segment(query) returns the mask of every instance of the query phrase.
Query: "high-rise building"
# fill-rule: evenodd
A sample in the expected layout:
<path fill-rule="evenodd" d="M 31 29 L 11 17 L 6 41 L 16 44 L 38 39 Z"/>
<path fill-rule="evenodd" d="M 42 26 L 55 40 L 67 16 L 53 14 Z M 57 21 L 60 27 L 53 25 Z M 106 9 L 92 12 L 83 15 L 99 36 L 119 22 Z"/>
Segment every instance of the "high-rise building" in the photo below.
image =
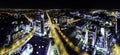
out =
<path fill-rule="evenodd" d="M 41 27 L 40 25 L 41 30 L 40 28 L 41 34 L 44 34 L 44 13 L 42 12 L 37 12 L 36 15 L 36 20 L 41 21 L 40 23 Z"/>

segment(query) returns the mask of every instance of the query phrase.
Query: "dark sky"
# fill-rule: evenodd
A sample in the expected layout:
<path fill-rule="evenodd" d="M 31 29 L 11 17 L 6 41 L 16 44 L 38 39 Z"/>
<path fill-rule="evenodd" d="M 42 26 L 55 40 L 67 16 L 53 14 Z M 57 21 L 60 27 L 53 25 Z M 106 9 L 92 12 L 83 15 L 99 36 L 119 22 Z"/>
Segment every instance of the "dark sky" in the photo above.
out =
<path fill-rule="evenodd" d="M 115 0 L 111 1 L 112 0 L 107 1 L 103 0 L 88 0 L 90 1 L 86 0 L 78 0 L 80 1 L 76 0 L 1 0 L 0 3 L 0 7 L 6 8 L 10 7 L 8 8 L 93 8 L 91 9 L 96 8 L 119 8 L 119 3 L 120 5 L 119 1 L 116 0 L 114 1 Z"/>

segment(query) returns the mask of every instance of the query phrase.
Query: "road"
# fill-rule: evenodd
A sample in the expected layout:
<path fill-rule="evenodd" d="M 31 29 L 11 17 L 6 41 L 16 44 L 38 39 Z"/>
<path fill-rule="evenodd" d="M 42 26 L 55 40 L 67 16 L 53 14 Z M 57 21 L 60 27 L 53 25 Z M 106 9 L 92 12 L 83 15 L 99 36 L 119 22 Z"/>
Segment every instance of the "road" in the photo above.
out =
<path fill-rule="evenodd" d="M 69 55 L 61 39 L 60 39 L 58 34 L 56 30 L 55 31 L 55 27 L 54 27 L 50 17 L 48 14 L 48 12 L 46 12 L 46 14 L 50 23 L 50 27 L 49 25 L 53 38 L 55 39 L 53 39 L 55 43 L 59 49 L 60 53 L 60 55 Z"/>
<path fill-rule="evenodd" d="M 32 38 L 36 28 L 35 26 L 32 31 L 31 29 L 31 32 L 25 35 L 24 37 L 17 41 L 12 43 L 9 47 L 4 47 L 0 48 L 0 55 L 2 55 L 11 54 L 17 50 L 22 46 L 28 41 Z"/>
<path fill-rule="evenodd" d="M 69 40 L 69 37 L 66 36 L 60 29 L 57 25 L 54 25 L 57 30 L 60 34 L 61 36 L 65 41 L 66 43 L 67 41 L 66 45 L 67 44 L 73 49 L 75 50 L 73 51 L 79 52 L 80 50 L 78 47 L 73 44 L 74 43 Z"/>
<path fill-rule="evenodd" d="M 23 14 L 26 18 L 28 21 L 32 23 L 32 19 L 31 19 L 25 14 Z"/>
<path fill-rule="evenodd" d="M 114 55 L 120 55 L 120 46 L 117 44 L 115 44 L 112 49 Z"/>

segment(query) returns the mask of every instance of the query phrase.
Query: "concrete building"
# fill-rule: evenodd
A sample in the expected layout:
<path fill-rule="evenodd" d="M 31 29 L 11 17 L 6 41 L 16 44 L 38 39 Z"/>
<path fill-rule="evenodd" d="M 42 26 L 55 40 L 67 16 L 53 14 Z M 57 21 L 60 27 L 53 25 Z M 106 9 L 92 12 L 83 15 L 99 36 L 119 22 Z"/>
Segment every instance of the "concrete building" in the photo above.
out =
<path fill-rule="evenodd" d="M 40 25 L 41 30 L 40 28 L 41 34 L 44 34 L 44 13 L 42 12 L 37 12 L 35 17 L 36 19 L 36 20 L 40 21 L 40 22 L 41 27 Z"/>

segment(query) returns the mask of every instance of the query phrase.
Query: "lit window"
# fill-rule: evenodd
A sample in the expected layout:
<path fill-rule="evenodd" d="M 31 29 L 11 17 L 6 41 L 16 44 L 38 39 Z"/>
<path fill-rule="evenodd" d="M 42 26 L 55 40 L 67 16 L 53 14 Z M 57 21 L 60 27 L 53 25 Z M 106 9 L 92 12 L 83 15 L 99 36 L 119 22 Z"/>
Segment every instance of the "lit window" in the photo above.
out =
<path fill-rule="evenodd" d="M 41 47 L 44 48 L 44 46 Z"/>
<path fill-rule="evenodd" d="M 34 45 L 37 46 L 37 44 Z"/>
<path fill-rule="evenodd" d="M 104 28 L 101 28 L 101 33 L 104 37 L 104 32 L 105 32 Z"/>
<path fill-rule="evenodd" d="M 41 48 L 41 46 L 38 47 Z"/>
<path fill-rule="evenodd" d="M 39 52 L 36 52 L 37 55 Z"/>
<path fill-rule="evenodd" d="M 106 24 L 110 23 L 108 22 L 107 20 Z"/>

